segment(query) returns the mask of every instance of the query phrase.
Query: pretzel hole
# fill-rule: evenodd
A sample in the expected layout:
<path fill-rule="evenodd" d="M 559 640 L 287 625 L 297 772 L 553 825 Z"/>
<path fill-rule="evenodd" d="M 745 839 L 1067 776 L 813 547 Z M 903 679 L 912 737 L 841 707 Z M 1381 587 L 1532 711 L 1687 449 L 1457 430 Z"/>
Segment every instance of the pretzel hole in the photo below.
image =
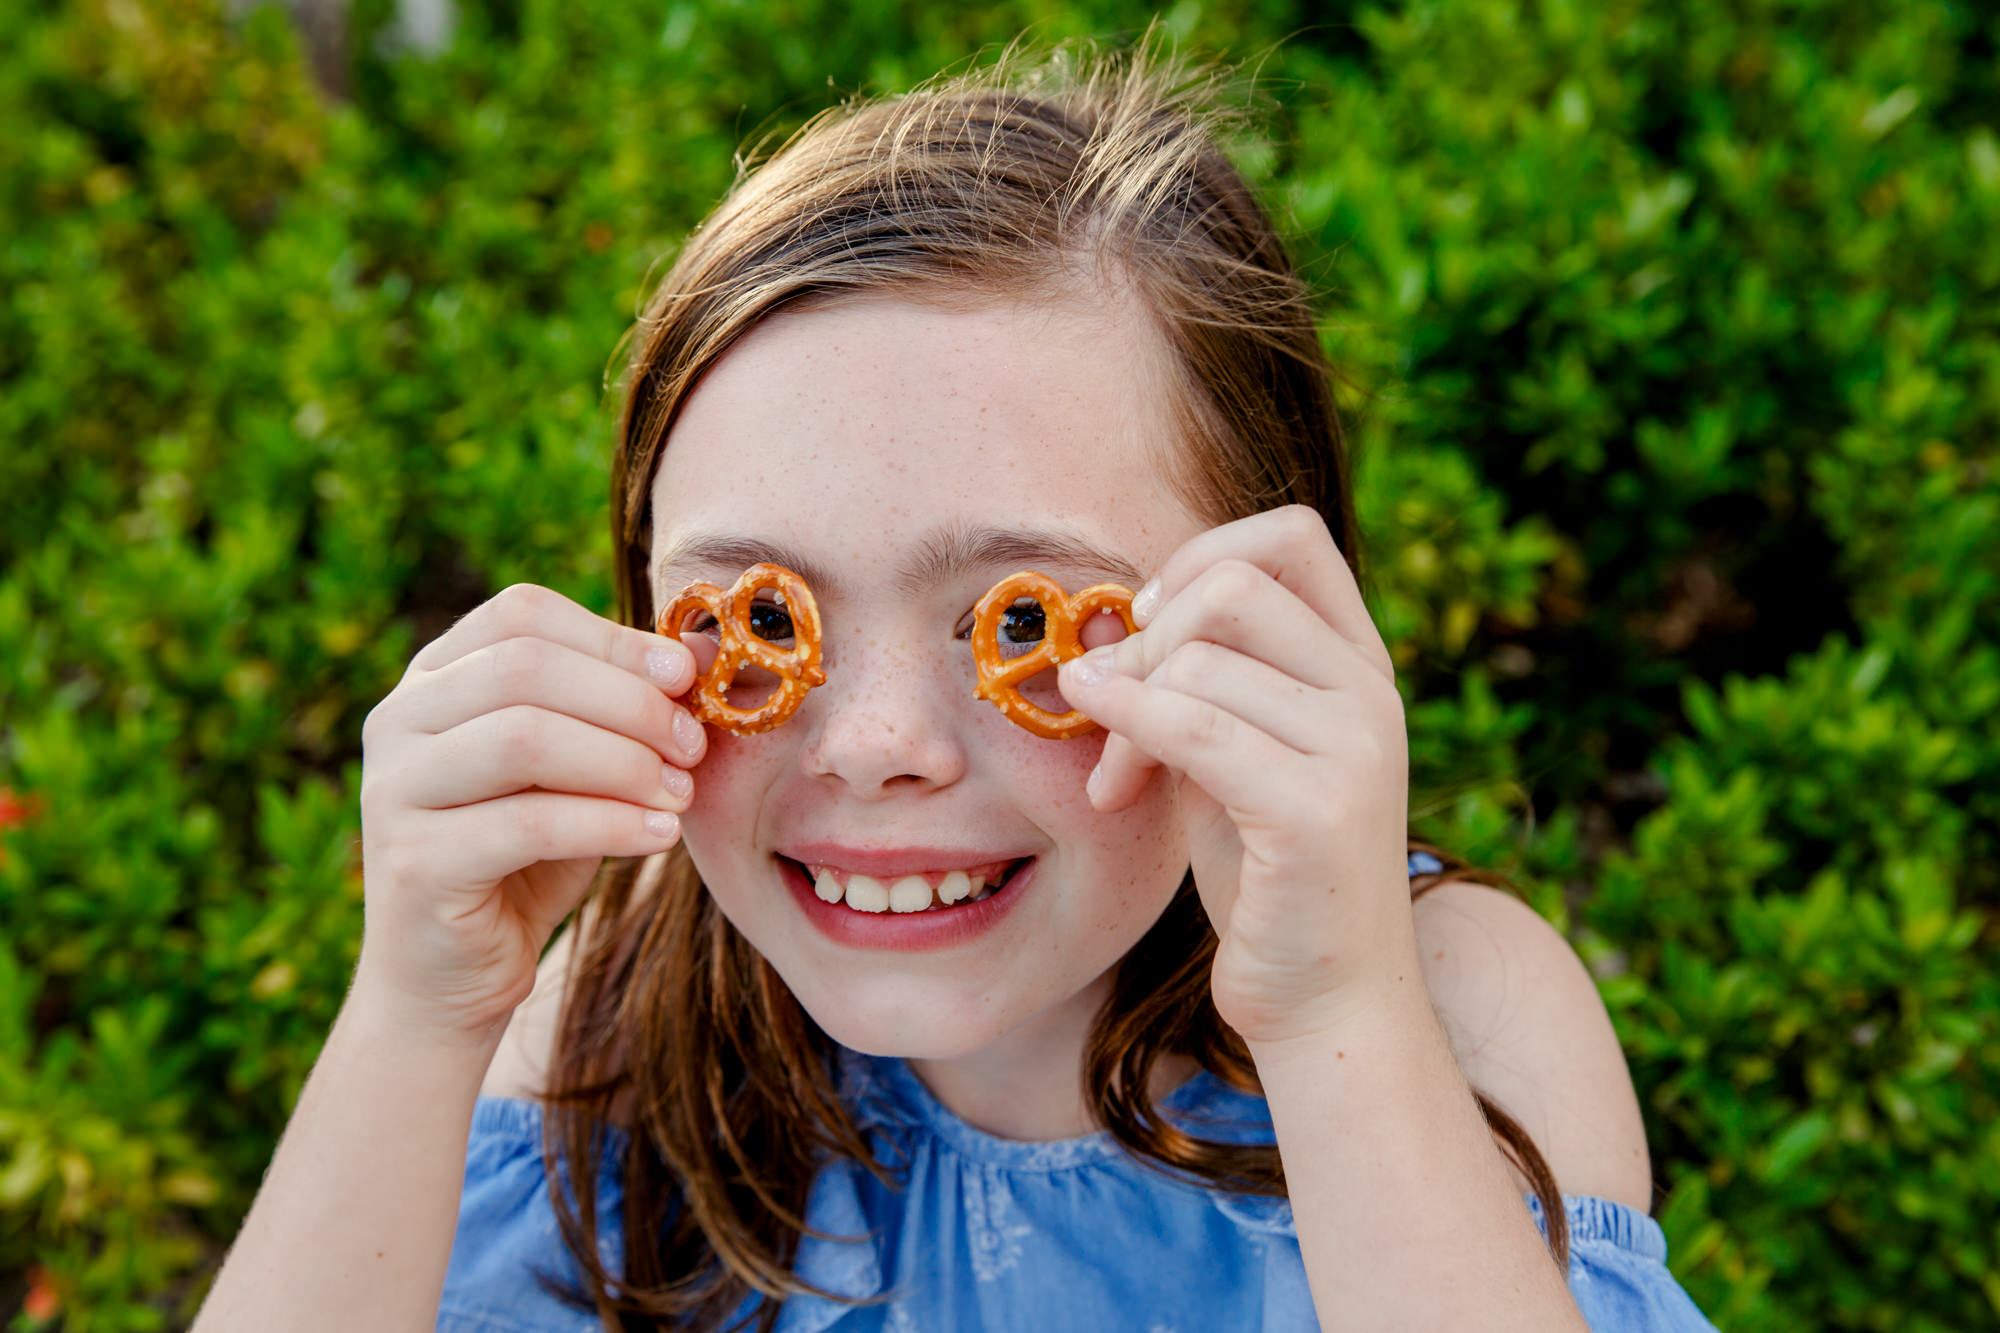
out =
<path fill-rule="evenodd" d="M 747 662 L 718 684 L 717 696 L 732 708 L 751 712 L 769 702 L 782 687 L 782 679 L 769 669 Z M 705 675 L 729 668 L 714 666 L 721 650 L 721 629 L 714 615 L 704 607 L 694 606 L 683 615 L 675 633 L 694 652 L 699 670 Z M 789 615 L 785 608 L 782 593 L 772 590 L 752 604 L 748 617 L 751 636 L 780 648 L 791 648 L 795 641 Z"/>
<path fill-rule="evenodd" d="M 771 701 L 782 686 L 782 679 L 767 669 L 753 664 L 746 664 L 737 671 L 721 694 L 722 699 L 731 707 L 747 711 L 756 709 Z"/>
<path fill-rule="evenodd" d="M 1024 597 L 1017 600 L 1001 613 L 996 634 L 996 641 L 1002 661 L 1012 660 L 1035 650 L 1047 635 L 1047 618 L 1045 609 L 1035 598 Z M 1023 699 L 1034 706 L 1053 713 L 1068 712 L 1071 706 L 1061 695 L 1056 671 L 1052 666 L 1020 682 L 1017 688 Z"/>
<path fill-rule="evenodd" d="M 1017 688 L 1023 699 L 1036 707 L 1055 714 L 1069 712 L 1072 706 L 1060 693 L 1057 671 L 1049 668 L 1020 683 Z"/>

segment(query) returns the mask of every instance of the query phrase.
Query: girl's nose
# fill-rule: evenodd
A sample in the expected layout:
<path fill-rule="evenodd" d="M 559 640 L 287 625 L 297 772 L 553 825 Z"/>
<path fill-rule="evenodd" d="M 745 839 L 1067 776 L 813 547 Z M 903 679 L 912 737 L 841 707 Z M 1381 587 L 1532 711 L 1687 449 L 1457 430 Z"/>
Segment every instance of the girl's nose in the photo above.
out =
<path fill-rule="evenodd" d="M 946 787 L 963 776 L 966 764 L 956 725 L 961 709 L 952 708 L 950 675 L 941 664 L 901 657 L 876 648 L 844 653 L 837 665 L 829 658 L 827 683 L 813 691 L 802 714 L 809 731 L 800 753 L 800 763 L 807 776 L 836 780 L 862 799 L 878 799 L 904 792 Z"/>

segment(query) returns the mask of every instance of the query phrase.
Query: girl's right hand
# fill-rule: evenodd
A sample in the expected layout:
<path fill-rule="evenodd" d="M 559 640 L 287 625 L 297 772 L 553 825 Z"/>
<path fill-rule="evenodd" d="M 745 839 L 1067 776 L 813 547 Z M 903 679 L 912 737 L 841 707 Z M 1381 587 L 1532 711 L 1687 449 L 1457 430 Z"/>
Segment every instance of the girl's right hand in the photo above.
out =
<path fill-rule="evenodd" d="M 672 847 L 693 791 L 689 770 L 705 753 L 704 727 L 670 696 L 683 694 L 697 675 L 692 655 L 681 642 L 606 620 L 547 588 L 517 583 L 475 609 L 415 656 L 400 683 L 365 719 L 361 798 L 365 927 L 355 985 L 402 1018 L 448 1039 L 494 1038 L 532 988 L 541 951 L 556 926 L 577 906 L 605 856 L 648 856 Z"/>

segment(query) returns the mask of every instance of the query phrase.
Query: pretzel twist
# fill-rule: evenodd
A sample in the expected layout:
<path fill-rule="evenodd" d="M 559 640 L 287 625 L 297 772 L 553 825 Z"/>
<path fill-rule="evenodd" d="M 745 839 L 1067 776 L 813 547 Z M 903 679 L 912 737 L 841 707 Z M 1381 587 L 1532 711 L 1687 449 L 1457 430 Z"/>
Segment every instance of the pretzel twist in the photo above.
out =
<path fill-rule="evenodd" d="M 1129 634 L 1138 630 L 1130 610 L 1133 592 L 1113 582 L 1091 586 L 1071 596 L 1054 580 L 1030 570 L 1007 577 L 987 592 L 976 605 L 971 643 L 980 678 L 974 696 L 992 702 L 1013 722 L 1034 734 L 1049 739 L 1068 739 L 1084 735 L 1098 725 L 1078 710 L 1055 714 L 1028 701 L 1020 692 L 1020 685 L 1034 676 L 1082 654 L 1080 627 L 1089 617 L 1105 610 L 1119 614 Z M 998 637 L 1000 618 L 1007 609 L 1024 597 L 1040 604 L 1044 614 L 1044 639 L 1033 650 L 1014 658 L 1001 658 Z"/>
<path fill-rule="evenodd" d="M 715 619 L 721 635 L 717 659 L 697 679 L 691 695 L 690 712 L 700 720 L 742 735 L 764 732 L 781 725 L 795 713 L 809 691 L 827 680 L 821 665 L 822 628 L 815 601 L 803 578 L 789 569 L 769 562 L 750 566 L 727 591 L 702 581 L 690 585 L 656 618 L 657 633 L 676 638 L 684 616 L 697 607 L 705 608 Z M 787 650 L 756 636 L 748 620 L 757 592 L 777 590 L 792 621 L 796 643 Z M 779 678 L 779 689 L 761 705 L 750 710 L 731 705 L 725 696 L 739 671 L 754 664 Z"/>

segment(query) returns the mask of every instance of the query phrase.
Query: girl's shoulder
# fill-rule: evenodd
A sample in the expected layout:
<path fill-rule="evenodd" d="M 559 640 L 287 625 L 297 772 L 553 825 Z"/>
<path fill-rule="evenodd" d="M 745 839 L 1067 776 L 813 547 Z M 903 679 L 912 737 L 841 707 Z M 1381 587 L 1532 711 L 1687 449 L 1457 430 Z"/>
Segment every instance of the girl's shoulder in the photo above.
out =
<path fill-rule="evenodd" d="M 1618 1039 L 1593 977 L 1563 935 L 1522 900 L 1501 890 L 1465 881 L 1448 881 L 1428 891 L 1414 903 L 1415 931 L 1427 990 L 1467 1082 L 1509 1113 L 1529 1132 L 1564 1193 L 1612 1199 L 1644 1212 L 1650 1207 L 1652 1191 L 1649 1155 L 1638 1100 Z"/>

